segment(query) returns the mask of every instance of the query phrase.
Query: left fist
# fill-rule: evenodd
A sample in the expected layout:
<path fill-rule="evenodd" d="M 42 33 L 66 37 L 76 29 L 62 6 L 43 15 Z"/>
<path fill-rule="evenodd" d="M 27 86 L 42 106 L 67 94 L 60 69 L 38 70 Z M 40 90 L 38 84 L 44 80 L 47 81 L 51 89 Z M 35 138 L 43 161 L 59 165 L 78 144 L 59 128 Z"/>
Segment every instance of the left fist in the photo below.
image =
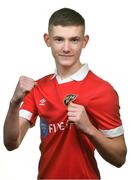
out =
<path fill-rule="evenodd" d="M 78 128 L 82 130 L 82 132 L 89 134 L 88 133 L 89 129 L 93 126 L 91 122 L 90 121 L 84 106 L 76 104 L 72 102 L 70 102 L 68 106 L 68 112 L 67 114 L 68 118 L 67 122 L 70 123 L 74 123 Z"/>

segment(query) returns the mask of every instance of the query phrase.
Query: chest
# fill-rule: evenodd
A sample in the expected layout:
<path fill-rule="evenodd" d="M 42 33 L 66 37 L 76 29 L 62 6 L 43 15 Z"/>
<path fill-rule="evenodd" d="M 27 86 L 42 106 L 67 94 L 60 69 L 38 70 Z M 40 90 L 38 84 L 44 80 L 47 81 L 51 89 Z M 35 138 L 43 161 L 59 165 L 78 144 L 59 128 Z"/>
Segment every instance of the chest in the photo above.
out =
<path fill-rule="evenodd" d="M 78 104 L 82 105 L 86 108 L 90 101 L 90 99 L 92 96 L 92 90 L 91 92 L 89 88 L 88 90 L 86 83 L 83 83 L 83 81 L 78 82 L 74 81 L 62 84 L 59 85 L 57 82 L 53 82 L 49 84 L 47 85 L 49 86 L 40 86 L 35 93 L 35 103 L 37 108 L 38 114 L 40 117 L 44 117 L 50 123 L 58 123 L 67 118 L 67 107 L 64 102 L 67 96 L 68 97 L 70 95 L 75 95 L 76 98 L 75 98 L 74 102 Z"/>

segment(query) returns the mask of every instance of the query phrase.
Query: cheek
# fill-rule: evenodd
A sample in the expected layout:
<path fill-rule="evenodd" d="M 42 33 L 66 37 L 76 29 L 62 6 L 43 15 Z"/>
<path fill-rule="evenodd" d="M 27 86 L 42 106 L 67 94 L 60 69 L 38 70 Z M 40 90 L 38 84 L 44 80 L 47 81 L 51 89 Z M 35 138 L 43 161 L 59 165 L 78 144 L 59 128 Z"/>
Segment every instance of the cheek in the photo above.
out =
<path fill-rule="evenodd" d="M 80 55 L 81 53 L 82 48 L 81 47 L 77 47 L 74 51 L 76 55 Z"/>
<path fill-rule="evenodd" d="M 54 57 L 58 52 L 58 49 L 54 46 L 53 47 L 52 45 L 51 50 Z"/>
<path fill-rule="evenodd" d="M 58 46 L 53 45 L 51 49 L 52 49 L 53 54 L 56 54 L 60 52 L 61 50 L 61 46 L 56 45 Z"/>

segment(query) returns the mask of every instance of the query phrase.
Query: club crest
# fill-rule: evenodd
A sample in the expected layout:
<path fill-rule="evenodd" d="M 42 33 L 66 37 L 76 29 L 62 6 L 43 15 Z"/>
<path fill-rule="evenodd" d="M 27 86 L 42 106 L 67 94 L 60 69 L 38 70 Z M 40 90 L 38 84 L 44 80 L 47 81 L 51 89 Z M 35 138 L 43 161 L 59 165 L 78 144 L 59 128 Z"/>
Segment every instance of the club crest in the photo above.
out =
<path fill-rule="evenodd" d="M 64 100 L 64 103 L 67 107 L 69 103 L 69 102 L 74 101 L 76 99 L 77 95 L 73 94 L 70 94 L 66 96 Z"/>

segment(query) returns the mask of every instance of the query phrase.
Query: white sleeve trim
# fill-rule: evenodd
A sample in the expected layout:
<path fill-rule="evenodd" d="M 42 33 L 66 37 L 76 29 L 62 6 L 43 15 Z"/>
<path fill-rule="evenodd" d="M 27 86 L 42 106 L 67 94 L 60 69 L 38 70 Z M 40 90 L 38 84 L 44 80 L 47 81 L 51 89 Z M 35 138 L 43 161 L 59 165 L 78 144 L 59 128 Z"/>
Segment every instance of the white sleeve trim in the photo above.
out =
<path fill-rule="evenodd" d="M 24 118 L 30 121 L 32 116 L 32 113 L 26 110 L 22 109 L 19 111 L 19 116 Z"/>
<path fill-rule="evenodd" d="M 124 134 L 124 130 L 122 125 L 118 127 L 113 129 L 107 130 L 98 129 L 104 134 L 105 135 L 107 136 L 105 137 L 116 137 L 121 135 Z"/>

